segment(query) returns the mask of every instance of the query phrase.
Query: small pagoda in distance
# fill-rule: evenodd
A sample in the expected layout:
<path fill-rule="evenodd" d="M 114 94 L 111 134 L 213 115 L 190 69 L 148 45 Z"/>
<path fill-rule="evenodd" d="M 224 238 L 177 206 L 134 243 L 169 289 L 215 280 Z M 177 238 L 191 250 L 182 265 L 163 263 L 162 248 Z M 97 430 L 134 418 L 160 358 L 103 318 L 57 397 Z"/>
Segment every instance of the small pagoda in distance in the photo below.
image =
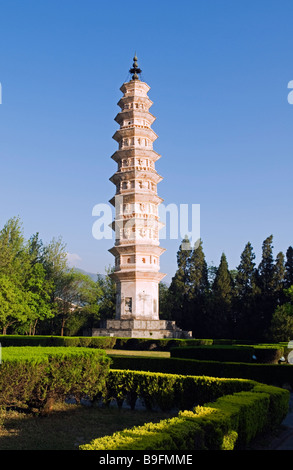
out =
<path fill-rule="evenodd" d="M 101 328 L 91 330 L 94 336 L 107 336 L 153 338 L 182 338 L 191 337 L 191 332 L 185 332 L 176 326 L 174 321 L 159 320 L 159 283 L 166 274 L 160 273 L 160 257 L 165 250 L 159 244 L 159 231 L 162 226 L 159 220 L 158 209 L 159 205 L 163 200 L 157 195 L 157 185 L 163 179 L 156 171 L 155 165 L 160 156 L 153 148 L 153 143 L 158 137 L 151 127 L 156 118 L 148 111 L 153 104 L 148 96 L 149 86 L 140 79 L 141 70 L 138 65 L 138 60 L 135 54 L 132 67 L 129 71 L 131 75 L 131 80 L 123 84 L 120 89 L 123 94 L 117 105 L 122 109 L 115 118 L 119 128 L 112 137 L 118 144 L 118 150 L 111 156 L 117 165 L 117 170 L 109 180 L 116 186 L 115 196 L 109 201 L 115 208 L 115 217 L 112 227 L 115 232 L 115 245 L 109 250 L 115 258 L 115 269 L 111 275 L 116 283 L 117 298 L 115 319 L 105 321 Z"/>

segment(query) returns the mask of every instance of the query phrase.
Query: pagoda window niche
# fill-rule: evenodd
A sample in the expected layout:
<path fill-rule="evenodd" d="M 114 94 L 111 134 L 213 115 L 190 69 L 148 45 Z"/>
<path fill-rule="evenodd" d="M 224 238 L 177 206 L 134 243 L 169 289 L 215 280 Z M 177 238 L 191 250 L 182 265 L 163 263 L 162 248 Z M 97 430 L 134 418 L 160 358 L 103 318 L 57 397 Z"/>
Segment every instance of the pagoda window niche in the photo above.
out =
<path fill-rule="evenodd" d="M 125 297 L 125 313 L 132 313 L 132 297 Z"/>

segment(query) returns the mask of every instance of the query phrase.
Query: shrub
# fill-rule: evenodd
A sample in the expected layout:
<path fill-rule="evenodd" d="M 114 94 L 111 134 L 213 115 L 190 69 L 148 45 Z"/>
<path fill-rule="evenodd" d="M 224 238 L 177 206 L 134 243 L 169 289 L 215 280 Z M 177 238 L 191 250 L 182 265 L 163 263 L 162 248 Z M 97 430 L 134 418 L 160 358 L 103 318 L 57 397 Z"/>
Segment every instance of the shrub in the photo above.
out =
<path fill-rule="evenodd" d="M 211 361 L 203 361 L 193 359 L 171 358 L 133 357 L 128 357 L 116 355 L 110 356 L 112 359 L 112 368 L 117 369 L 140 370 L 156 372 L 172 373 L 186 375 L 193 375 L 197 376 L 204 375 L 213 377 L 234 378 L 242 377 L 241 378 L 254 380 L 271 385 L 282 386 L 286 383 L 293 387 L 293 368 L 291 364 L 260 364 L 238 363 Z"/>
<path fill-rule="evenodd" d="M 62 348 L 12 347 L 3 349 L 3 359 L 0 368 L 0 406 L 23 405 L 40 408 L 44 406 L 48 400 L 64 399 L 69 395 L 73 395 L 78 399 L 86 395 L 90 397 L 103 390 L 110 365 L 110 360 L 104 351 L 79 348 Z"/>
<path fill-rule="evenodd" d="M 255 382 L 246 380 L 236 379 L 220 379 L 212 377 L 208 377 L 186 376 L 182 375 L 123 370 L 110 370 L 109 374 L 106 381 L 106 390 L 104 394 L 104 400 L 107 405 L 111 400 L 115 400 L 120 408 L 125 400 L 129 403 L 132 409 L 134 409 L 137 398 L 142 399 L 147 409 L 159 408 L 164 411 L 178 408 L 182 410 L 189 409 L 198 404 L 202 404 L 208 401 L 212 401 L 223 395 L 243 390 L 250 390 L 253 386 Z"/>
<path fill-rule="evenodd" d="M 254 362 L 261 363 L 277 363 L 280 358 L 284 353 L 284 348 L 280 346 L 258 345 L 252 346 L 226 345 L 221 344 L 219 345 L 193 346 L 172 348 L 170 351 L 171 353 L 171 357 L 195 359 L 208 361 L 213 360 L 224 362 L 241 362 L 250 363 Z"/>
<path fill-rule="evenodd" d="M 283 406 L 286 401 L 288 411 L 289 391 L 281 389 L 275 391 L 273 387 L 268 387 L 256 383 L 250 392 L 246 391 L 237 392 L 231 395 L 218 398 L 215 402 L 209 403 L 204 406 L 198 406 L 192 411 L 181 411 L 177 417 L 161 421 L 157 423 L 151 423 L 114 433 L 112 436 L 106 436 L 94 440 L 90 443 L 80 446 L 80 450 L 210 450 L 231 450 L 235 448 L 244 448 L 257 434 L 262 432 L 271 425 L 270 405 L 274 402 L 274 410 L 280 410 L 275 416 L 275 425 L 280 424 L 284 417 L 285 408 Z"/>

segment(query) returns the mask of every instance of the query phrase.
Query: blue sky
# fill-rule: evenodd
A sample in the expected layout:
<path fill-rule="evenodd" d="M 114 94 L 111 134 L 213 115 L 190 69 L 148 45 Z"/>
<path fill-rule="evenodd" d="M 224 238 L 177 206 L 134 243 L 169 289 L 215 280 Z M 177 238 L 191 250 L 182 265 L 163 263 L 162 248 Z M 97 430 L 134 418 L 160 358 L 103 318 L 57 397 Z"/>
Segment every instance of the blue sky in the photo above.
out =
<path fill-rule="evenodd" d="M 117 103 L 121 96 L 120 87 L 127 77 L 135 50 L 143 72 L 142 77 L 151 87 L 149 95 L 154 103 L 150 111 L 157 117 L 153 127 L 158 136 L 154 149 L 163 156 L 157 163 L 157 170 L 164 178 L 157 189 L 165 204 L 201 204 L 200 231 L 207 263 L 217 265 L 224 251 L 231 269 L 239 264 L 240 255 L 246 243 L 251 242 L 259 263 L 263 239 L 273 233 L 275 255 L 293 245 L 292 190 L 292 144 L 293 106 L 288 103 L 288 84 L 293 78 L 292 0 L 273 1 L 269 0 L 200 0 L 131 2 L 88 0 L 0 0 L 0 80 L 2 87 L 2 103 L 0 107 L 0 159 L 1 163 L 0 208 L 0 226 L 13 216 L 21 217 L 26 238 L 38 231 L 44 243 L 61 235 L 69 251 L 76 259 L 76 266 L 91 272 L 103 272 L 113 261 L 108 249 L 112 246 L 113 240 L 96 240 L 92 234 L 93 222 L 92 209 L 96 204 L 105 203 L 114 195 L 114 186 L 108 179 L 115 171 L 115 164 L 110 158 L 117 146 L 112 137 L 117 128 L 114 118 L 119 110 Z M 160 241 L 167 250 L 161 257 L 161 271 L 167 273 L 167 282 L 176 271 L 176 255 L 181 239 Z"/>

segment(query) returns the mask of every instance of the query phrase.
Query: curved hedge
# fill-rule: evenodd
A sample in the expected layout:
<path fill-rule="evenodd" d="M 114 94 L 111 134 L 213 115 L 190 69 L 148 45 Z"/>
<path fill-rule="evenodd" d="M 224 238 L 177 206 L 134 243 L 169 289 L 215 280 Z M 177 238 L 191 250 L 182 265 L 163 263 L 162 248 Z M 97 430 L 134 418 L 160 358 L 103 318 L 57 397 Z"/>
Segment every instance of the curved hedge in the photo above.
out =
<path fill-rule="evenodd" d="M 239 378 L 255 380 L 267 384 L 281 386 L 288 383 L 293 389 L 293 366 L 290 364 L 257 364 L 230 362 L 208 361 L 178 358 L 162 358 L 126 356 L 110 355 L 112 359 L 112 369 L 118 369 L 141 370 L 147 371 L 169 373 L 200 376 L 203 375 L 214 377 L 233 378 Z"/>
<path fill-rule="evenodd" d="M 255 383 L 254 381 L 238 379 L 219 378 L 200 376 L 194 376 L 126 370 L 110 370 L 106 382 L 105 392 L 103 396 L 104 403 L 109 404 L 112 400 L 116 400 L 118 407 L 122 407 L 123 403 L 127 402 L 133 410 L 138 399 L 141 399 L 147 409 L 159 408 L 164 411 L 175 409 L 179 409 L 183 410 L 190 409 L 194 406 L 203 404 L 208 401 L 215 401 L 218 397 L 240 391 L 248 391 L 252 389 Z"/>
<path fill-rule="evenodd" d="M 192 346 L 171 348 L 170 353 L 171 357 L 195 359 L 209 361 L 234 362 L 257 363 L 277 363 L 284 354 L 284 348 L 279 345 L 274 346 L 270 345 L 255 345 L 251 346 L 243 345 L 204 345 L 200 346 Z"/>
<path fill-rule="evenodd" d="M 289 391 L 260 384 L 255 384 L 251 391 L 243 391 L 218 398 L 214 403 L 208 403 L 202 407 L 197 407 L 192 411 L 182 411 L 174 418 L 163 420 L 158 423 L 148 423 L 143 426 L 135 427 L 93 440 L 90 444 L 80 445 L 79 450 L 144 450 L 230 450 L 244 447 L 258 434 L 271 429 L 282 422 L 288 411 Z"/>

